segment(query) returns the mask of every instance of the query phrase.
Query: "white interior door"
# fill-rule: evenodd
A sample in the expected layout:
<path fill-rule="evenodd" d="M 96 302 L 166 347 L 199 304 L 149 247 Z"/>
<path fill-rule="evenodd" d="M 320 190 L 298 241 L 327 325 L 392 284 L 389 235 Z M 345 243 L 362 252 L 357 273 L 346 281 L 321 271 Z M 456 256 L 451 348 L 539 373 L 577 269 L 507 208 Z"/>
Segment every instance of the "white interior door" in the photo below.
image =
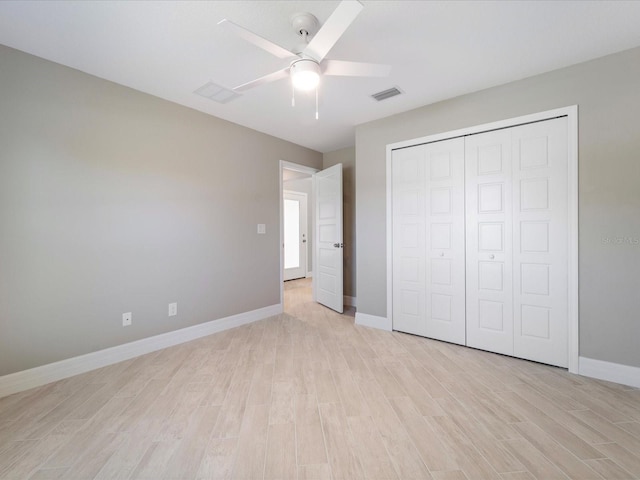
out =
<path fill-rule="evenodd" d="M 306 277 L 307 271 L 307 194 L 299 192 L 284 191 L 283 198 L 283 210 L 284 236 L 283 240 L 284 254 L 284 264 L 283 277 L 284 281 Z"/>
<path fill-rule="evenodd" d="M 464 201 L 464 139 L 458 138 L 393 151 L 392 161 L 393 255 L 393 329 L 465 345 L 465 294 Z"/>
<path fill-rule="evenodd" d="M 505 129 L 465 137 L 467 250 L 467 346 L 509 355 L 514 354 L 513 328 L 512 247 L 511 130 Z"/>
<path fill-rule="evenodd" d="M 315 250 L 316 254 L 314 260 L 314 297 L 316 301 L 338 312 L 343 313 L 343 205 L 342 182 L 342 164 L 338 164 L 313 175 L 316 207 L 315 208 Z"/>
<path fill-rule="evenodd" d="M 568 121 L 566 117 L 555 119 L 512 128 L 513 191 L 514 233 L 513 237 L 514 317 L 514 354 L 519 357 L 563 367 L 568 366 L 568 146 L 567 137 Z"/>

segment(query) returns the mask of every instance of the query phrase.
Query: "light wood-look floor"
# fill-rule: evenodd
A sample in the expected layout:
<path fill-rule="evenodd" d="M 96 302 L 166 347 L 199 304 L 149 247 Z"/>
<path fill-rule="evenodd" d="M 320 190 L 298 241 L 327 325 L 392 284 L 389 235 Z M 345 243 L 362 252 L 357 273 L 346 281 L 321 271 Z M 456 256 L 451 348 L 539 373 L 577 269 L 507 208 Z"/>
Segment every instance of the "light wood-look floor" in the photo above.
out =
<path fill-rule="evenodd" d="M 454 480 L 471 479 L 640 479 L 640 390 L 571 375 L 562 370 L 399 333 L 391 333 L 355 326 L 353 316 L 337 314 L 311 302 L 309 280 L 286 283 L 286 314 L 111 366 L 0 400 L 0 479 L 417 479 Z"/>

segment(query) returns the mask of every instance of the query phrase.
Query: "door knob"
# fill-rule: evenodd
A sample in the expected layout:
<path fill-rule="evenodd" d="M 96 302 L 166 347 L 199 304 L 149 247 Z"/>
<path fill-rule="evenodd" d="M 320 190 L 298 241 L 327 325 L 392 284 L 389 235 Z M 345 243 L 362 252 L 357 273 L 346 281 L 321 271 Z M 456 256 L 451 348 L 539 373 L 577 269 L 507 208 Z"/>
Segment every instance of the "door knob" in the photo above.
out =
<path fill-rule="evenodd" d="M 336 248 L 343 248 L 343 243 L 335 243 L 332 245 Z"/>
<path fill-rule="evenodd" d="M 494 259 L 495 257 L 495 255 L 494 254 L 490 254 L 489 257 L 490 259 Z"/>
<path fill-rule="evenodd" d="M 440 256 L 443 257 L 445 256 L 444 252 L 441 252 Z"/>

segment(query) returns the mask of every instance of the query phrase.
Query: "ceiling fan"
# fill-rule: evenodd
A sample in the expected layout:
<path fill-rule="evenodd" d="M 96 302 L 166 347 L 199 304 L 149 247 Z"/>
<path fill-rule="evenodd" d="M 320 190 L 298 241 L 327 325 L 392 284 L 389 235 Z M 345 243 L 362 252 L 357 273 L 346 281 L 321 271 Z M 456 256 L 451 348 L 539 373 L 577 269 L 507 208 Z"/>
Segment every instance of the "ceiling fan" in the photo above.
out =
<path fill-rule="evenodd" d="M 290 60 L 289 66 L 236 87 L 232 91 L 240 93 L 267 83 L 290 77 L 294 88 L 298 90 L 316 90 L 322 75 L 381 77 L 388 76 L 392 67 L 388 65 L 354 62 L 326 59 L 325 57 L 362 10 L 363 6 L 358 0 L 343 0 L 320 29 L 317 17 L 309 13 L 299 13 L 292 16 L 291 23 L 297 34 L 303 37 L 304 42 L 290 51 L 226 19 L 221 20 L 218 24 L 225 27 L 245 40 L 284 60 Z"/>

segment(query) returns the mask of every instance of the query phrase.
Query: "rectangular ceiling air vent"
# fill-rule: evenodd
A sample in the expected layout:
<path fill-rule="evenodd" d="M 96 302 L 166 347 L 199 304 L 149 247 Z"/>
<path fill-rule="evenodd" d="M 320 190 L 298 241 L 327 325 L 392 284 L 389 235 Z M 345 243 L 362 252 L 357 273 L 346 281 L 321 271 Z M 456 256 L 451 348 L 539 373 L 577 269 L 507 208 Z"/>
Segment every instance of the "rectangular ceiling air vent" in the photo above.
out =
<path fill-rule="evenodd" d="M 232 100 L 242 95 L 238 94 L 238 93 L 216 84 L 212 82 L 209 82 L 194 91 L 194 93 L 222 104 L 227 103 Z"/>
<path fill-rule="evenodd" d="M 403 93 L 401 90 L 396 87 L 391 88 L 371 95 L 375 100 L 380 101 L 399 95 Z"/>

